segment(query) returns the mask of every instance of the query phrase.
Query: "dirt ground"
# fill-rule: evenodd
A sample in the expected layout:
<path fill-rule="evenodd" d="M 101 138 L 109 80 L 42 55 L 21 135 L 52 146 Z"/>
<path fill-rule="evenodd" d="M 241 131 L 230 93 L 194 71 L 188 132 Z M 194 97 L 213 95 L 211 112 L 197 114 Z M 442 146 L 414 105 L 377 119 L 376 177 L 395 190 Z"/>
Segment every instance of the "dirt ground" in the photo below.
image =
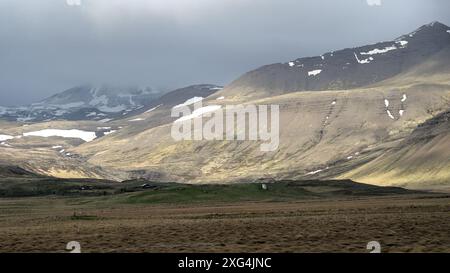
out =
<path fill-rule="evenodd" d="M 177 205 L 133 205 L 111 204 L 80 199 L 44 198 L 0 199 L 0 252 L 67 252 L 66 245 L 69 241 L 78 241 L 81 245 L 81 252 L 368 252 L 366 246 L 369 241 L 378 241 L 381 245 L 381 252 L 450 252 L 450 196 L 415 195 L 415 196 L 380 197 L 340 200 L 313 200 L 297 202 L 270 202 L 256 203 Z"/>

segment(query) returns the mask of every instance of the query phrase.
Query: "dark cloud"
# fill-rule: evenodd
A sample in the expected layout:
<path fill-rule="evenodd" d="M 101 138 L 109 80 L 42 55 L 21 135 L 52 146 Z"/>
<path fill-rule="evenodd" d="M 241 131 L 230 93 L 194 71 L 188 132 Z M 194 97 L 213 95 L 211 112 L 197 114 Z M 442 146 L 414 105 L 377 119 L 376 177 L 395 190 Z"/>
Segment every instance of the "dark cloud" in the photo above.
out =
<path fill-rule="evenodd" d="M 365 0 L 308 0 L 216 0 L 81 0 L 81 5 L 68 5 L 65 0 L 1 0 L 0 5 L 0 106 L 32 102 L 75 85 L 91 82 L 146 85 L 164 89 L 199 83 L 226 84 L 248 70 L 273 62 L 285 62 L 302 56 L 317 55 L 327 51 L 393 39 L 435 19 L 449 25 L 450 2 L 445 0 L 407 0 L 383 1 L 381 6 L 369 6 Z"/>

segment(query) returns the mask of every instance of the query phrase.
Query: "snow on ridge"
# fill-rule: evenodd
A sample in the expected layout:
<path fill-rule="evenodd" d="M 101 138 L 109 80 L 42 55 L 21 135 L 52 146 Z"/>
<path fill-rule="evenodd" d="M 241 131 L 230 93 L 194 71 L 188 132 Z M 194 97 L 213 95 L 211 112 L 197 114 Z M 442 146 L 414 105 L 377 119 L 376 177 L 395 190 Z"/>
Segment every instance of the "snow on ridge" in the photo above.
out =
<path fill-rule="evenodd" d="M 220 105 L 209 105 L 195 110 L 189 115 L 178 118 L 180 119 L 175 120 L 175 122 L 179 122 L 189 120 L 194 118 L 201 117 L 203 114 L 211 112 L 214 112 L 220 109 L 221 109 L 222 106 Z"/>
<path fill-rule="evenodd" d="M 223 96 L 218 97 L 216 100 L 222 100 L 226 98 Z"/>
<path fill-rule="evenodd" d="M 222 87 L 213 87 L 209 88 L 209 90 L 221 90 L 224 88 Z"/>
<path fill-rule="evenodd" d="M 203 97 L 195 97 L 191 98 L 187 100 L 183 103 L 175 106 L 172 108 L 175 108 L 183 106 L 188 106 L 193 104 L 197 102 L 199 102 L 203 100 Z"/>
<path fill-rule="evenodd" d="M 313 70 L 308 72 L 308 76 L 315 76 L 321 73 L 323 71 L 320 69 L 316 70 Z"/>
<path fill-rule="evenodd" d="M 0 135 L 0 141 L 6 141 L 7 140 L 14 139 L 14 137 L 9 135 Z"/>
<path fill-rule="evenodd" d="M 383 48 L 385 49 L 380 49 L 376 48 L 367 52 L 360 52 L 361 55 L 370 55 L 381 54 L 394 50 L 398 49 L 397 48 L 394 44 L 393 46 L 387 47 Z M 404 42 L 406 41 L 402 41 L 400 42 Z"/>
<path fill-rule="evenodd" d="M 23 133 L 23 136 L 28 136 L 49 137 L 54 137 L 52 136 L 67 138 L 78 138 L 83 140 L 87 142 L 89 142 L 93 140 L 97 137 L 95 132 L 92 132 L 75 129 L 66 130 L 60 129 L 45 129 L 43 130 L 25 133 Z"/>

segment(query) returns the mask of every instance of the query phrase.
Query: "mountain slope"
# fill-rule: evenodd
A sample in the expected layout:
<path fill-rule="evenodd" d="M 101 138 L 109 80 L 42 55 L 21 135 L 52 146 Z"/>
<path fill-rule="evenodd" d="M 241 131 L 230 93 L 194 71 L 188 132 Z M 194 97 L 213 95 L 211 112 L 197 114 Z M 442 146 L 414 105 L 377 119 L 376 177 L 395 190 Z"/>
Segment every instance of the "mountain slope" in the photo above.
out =
<path fill-rule="evenodd" d="M 383 153 L 375 159 L 338 177 L 349 177 L 372 184 L 383 185 L 387 184 L 400 186 L 407 185 L 410 187 L 421 188 L 425 187 L 450 190 L 450 110 L 442 113 L 420 125 L 404 140 L 396 146 Z"/>
<path fill-rule="evenodd" d="M 266 93 L 269 88 L 255 89 L 257 96 L 247 96 L 246 89 L 242 89 L 244 96 L 233 97 L 236 90 L 229 87 L 207 98 L 203 104 L 221 105 L 237 103 L 266 104 L 280 104 L 280 147 L 274 152 L 265 153 L 260 151 L 261 142 L 249 141 L 186 141 L 176 142 L 172 139 L 170 131 L 174 118 L 169 118 L 169 112 L 160 113 L 165 122 L 148 121 L 146 128 L 124 128 L 115 135 L 76 147 L 74 151 L 88 158 L 89 163 L 115 169 L 145 173 L 159 172 L 170 175 L 170 179 L 187 182 L 216 183 L 257 179 L 263 177 L 275 179 L 302 179 L 335 177 L 370 162 L 399 143 L 413 132 L 419 124 L 450 108 L 450 70 L 448 66 L 449 47 L 445 47 L 436 53 L 421 57 L 421 62 L 408 69 L 404 69 L 390 78 L 364 87 L 351 89 L 322 91 L 313 90 L 280 94 L 276 92 Z M 426 36 L 425 32 L 435 33 L 436 24 L 424 27 L 414 35 Z M 161 116 L 152 116 L 148 120 L 159 119 Z M 360 69 L 370 74 L 361 63 Z M 387 180 L 385 186 L 396 182 Z M 428 41 L 422 46 L 429 47 Z M 447 151 L 441 150 L 444 157 Z M 383 54 L 380 58 L 389 58 Z M 399 60 L 396 56 L 392 55 L 395 60 Z"/>
<path fill-rule="evenodd" d="M 434 22 L 423 26 L 411 33 L 400 37 L 394 40 L 365 46 L 340 50 L 314 57 L 300 58 L 290 62 L 267 65 L 247 73 L 233 82 L 216 96 L 226 95 L 231 99 L 239 100 L 239 98 L 254 97 L 264 97 L 299 91 L 332 90 L 352 89 L 373 84 L 392 77 L 407 70 L 424 61 L 429 57 L 450 45 L 450 28 L 438 22 Z"/>

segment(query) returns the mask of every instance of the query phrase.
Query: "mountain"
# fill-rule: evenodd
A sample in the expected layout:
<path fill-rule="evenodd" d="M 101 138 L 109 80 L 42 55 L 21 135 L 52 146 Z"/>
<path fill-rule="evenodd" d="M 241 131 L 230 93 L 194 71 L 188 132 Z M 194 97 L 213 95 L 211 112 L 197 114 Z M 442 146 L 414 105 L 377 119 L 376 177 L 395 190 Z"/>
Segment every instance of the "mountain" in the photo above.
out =
<path fill-rule="evenodd" d="M 103 119 L 108 117 L 98 114 L 83 120 L 83 116 L 78 120 L 64 120 L 62 115 L 54 118 L 56 119 L 39 122 L 19 123 L 0 120 L 0 164 L 20 167 L 35 173 L 65 178 L 102 178 L 110 180 L 123 180 L 134 176 L 133 172 L 123 172 L 90 164 L 84 156 L 70 151 L 76 147 L 85 143 L 109 137 L 118 137 L 123 133 L 127 134 L 144 130 L 165 122 L 167 117 L 170 123 L 170 109 L 175 105 L 180 104 L 193 97 L 197 98 L 206 97 L 221 89 L 218 85 L 207 84 L 194 85 L 168 92 L 160 97 L 148 101 L 140 100 L 141 103 L 147 105 L 134 108 L 138 104 L 129 103 L 135 111 L 124 110 L 118 113 L 107 112 L 113 120 Z M 43 105 L 64 105 L 77 103 L 76 107 L 66 107 L 67 115 L 75 113 L 70 110 L 89 112 L 93 104 L 104 111 L 106 107 L 114 107 L 113 103 L 106 104 L 102 102 L 113 101 L 114 94 L 120 99 L 125 92 L 115 89 L 103 89 L 97 90 L 86 88 L 75 88 L 49 98 L 41 103 L 40 109 L 44 109 Z M 122 106 L 130 100 L 137 101 L 137 97 L 144 96 L 135 93 L 125 101 L 120 101 Z M 160 177 L 157 171 L 152 174 L 146 174 L 150 177 L 154 176 Z M 98 97 L 108 98 L 99 103 Z M 37 118 L 40 112 L 32 112 Z"/>
<path fill-rule="evenodd" d="M 373 84 L 392 77 L 406 71 L 440 51 L 450 44 L 450 27 L 438 22 L 433 22 L 394 40 L 359 47 L 351 48 L 324 53 L 320 56 L 299 58 L 289 62 L 267 65 L 245 74 L 226 87 L 218 96 L 226 95 L 231 98 L 248 97 L 263 97 L 283 94 L 291 92 L 353 89 Z"/>
<path fill-rule="evenodd" d="M 9 121 L 30 122 L 38 122 L 56 120 L 91 120 L 107 122 L 114 119 L 118 119 L 144 112 L 155 107 L 164 105 L 169 106 L 181 103 L 189 98 L 197 96 L 206 97 L 223 88 L 217 85 L 205 84 L 190 86 L 172 91 L 165 94 L 148 88 L 103 86 L 97 87 L 89 85 L 75 87 L 52 96 L 40 102 L 25 106 L 13 108 L 0 107 L 0 117 Z"/>
<path fill-rule="evenodd" d="M 449 64 L 450 38 L 449 28 L 439 23 L 432 23 L 394 41 L 334 52 L 332 56 L 298 59 L 297 64 L 306 60 L 322 61 L 323 71 L 317 75 L 304 76 L 312 67 L 302 67 L 279 64 L 269 66 L 272 72 L 266 73 L 267 66 L 246 74 L 228 86 L 204 100 L 204 105 L 247 104 L 276 104 L 280 106 L 280 145 L 275 152 L 260 152 L 260 141 L 174 141 L 170 134 L 173 119 L 167 109 L 157 109 L 147 116 L 143 126 L 126 127 L 116 134 L 74 148 L 73 152 L 87 157 L 90 164 L 145 175 L 157 172 L 172 180 L 186 182 L 219 183 L 266 178 L 277 180 L 288 179 L 324 179 L 344 177 L 358 181 L 361 177 L 351 172 L 375 160 L 395 147 L 412 134 L 423 123 L 450 109 L 450 68 Z M 442 179 L 428 172 L 429 180 L 416 185 L 413 180 L 407 182 L 403 181 L 401 186 L 426 188 L 432 186 Z M 330 64 L 348 62 L 353 72 L 349 73 Z M 345 77 L 355 84 L 340 86 L 339 91 L 333 83 Z M 360 56 L 370 56 L 374 59 L 364 63 L 357 62 L 353 51 L 361 62 Z M 397 185 L 397 180 L 382 180 L 383 185 Z M 445 149 L 440 149 L 441 157 L 450 156 Z M 366 183 L 381 183 L 374 180 L 364 179 Z M 377 172 L 382 173 L 388 169 L 378 168 Z M 385 50 L 396 43 L 396 49 Z M 365 55 L 360 53 L 369 51 L 373 55 Z"/>
<path fill-rule="evenodd" d="M 332 179 L 343 178 L 366 183 L 421 188 L 447 187 L 450 180 L 446 158 L 450 158 L 450 150 L 441 147 L 448 142 L 439 138 L 446 136 L 445 112 L 450 111 L 450 28 L 436 21 L 390 42 L 337 51 L 318 57 L 297 59 L 291 63 L 269 65 L 245 74 L 224 88 L 206 85 L 176 90 L 152 101 L 148 105 L 108 122 L 108 129 L 96 121 L 63 121 L 32 124 L 26 127 L 7 124 L 0 131 L 9 147 L 0 144 L 0 163 L 23 167 L 36 173 L 64 177 L 89 177 L 113 179 L 143 178 L 161 181 L 196 183 L 228 183 L 266 179 L 271 181 Z M 261 141 L 175 141 L 170 134 L 175 118 L 170 116 L 171 108 L 179 104 L 187 104 L 201 98 L 204 106 L 212 106 L 217 109 L 233 104 L 280 105 L 280 136 L 278 150 L 263 153 L 260 149 Z M 16 137 L 41 129 L 80 129 L 88 131 L 109 130 L 91 141 L 69 140 L 57 138 Z M 64 145 L 65 152 L 52 151 L 52 145 Z M 424 151 L 422 144 L 433 149 Z"/>
<path fill-rule="evenodd" d="M 105 85 L 98 87 L 87 85 L 72 88 L 63 92 L 52 96 L 40 102 L 26 106 L 15 108 L 6 108 L 0 109 L 0 117 L 10 120 L 15 120 L 25 122 L 33 122 L 46 121 L 58 119 L 69 120 L 108 120 L 119 117 L 135 110 L 142 108 L 147 105 L 153 100 L 159 97 L 160 93 L 149 88 L 125 87 L 114 87 Z"/>

